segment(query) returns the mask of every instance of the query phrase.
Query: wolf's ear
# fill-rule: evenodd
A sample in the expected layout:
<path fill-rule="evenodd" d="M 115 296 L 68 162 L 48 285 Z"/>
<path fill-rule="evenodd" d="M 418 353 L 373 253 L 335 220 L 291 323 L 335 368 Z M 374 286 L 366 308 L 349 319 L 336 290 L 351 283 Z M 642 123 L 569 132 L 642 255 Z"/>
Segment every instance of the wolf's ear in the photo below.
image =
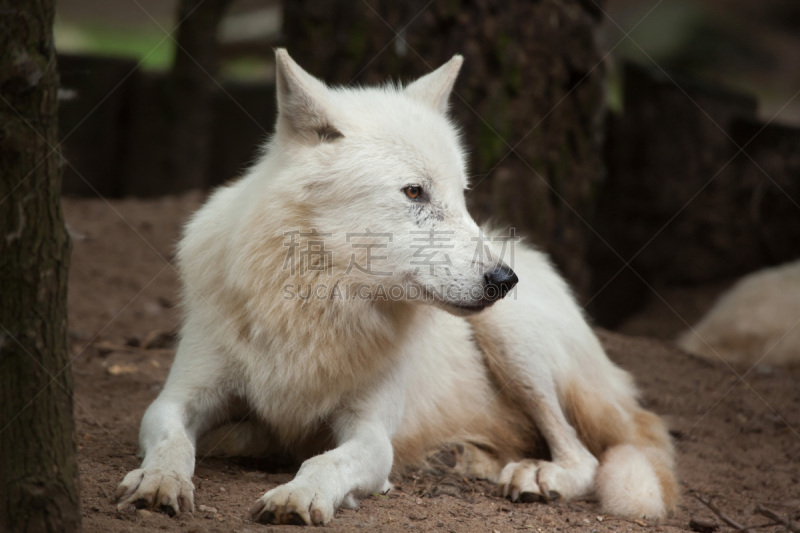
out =
<path fill-rule="evenodd" d="M 447 111 L 448 101 L 451 92 L 463 62 L 463 57 L 460 55 L 455 55 L 446 63 L 434 71 L 424 76 L 413 82 L 405 88 L 405 92 L 411 97 L 428 105 L 437 111 L 443 114 Z"/>
<path fill-rule="evenodd" d="M 312 135 L 322 141 L 331 141 L 343 136 L 334 126 L 330 119 L 327 102 L 328 90 L 323 83 L 306 72 L 291 58 L 285 49 L 280 48 L 276 50 L 276 78 L 278 117 L 278 134 L 282 130 L 293 137 L 300 135 Z"/>

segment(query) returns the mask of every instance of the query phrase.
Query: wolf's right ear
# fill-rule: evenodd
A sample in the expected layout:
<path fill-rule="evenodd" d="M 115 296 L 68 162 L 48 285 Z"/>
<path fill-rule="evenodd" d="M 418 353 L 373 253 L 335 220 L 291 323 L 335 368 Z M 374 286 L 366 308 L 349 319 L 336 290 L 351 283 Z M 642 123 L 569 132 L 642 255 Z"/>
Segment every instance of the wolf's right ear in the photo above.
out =
<path fill-rule="evenodd" d="M 275 51 L 276 63 L 276 77 L 278 120 L 278 135 L 285 134 L 291 138 L 308 135 L 322 141 L 331 141 L 343 136 L 332 123 L 327 108 L 328 89 L 323 83 L 306 72 L 291 58 L 285 49 L 280 48 Z"/>
<path fill-rule="evenodd" d="M 463 62 L 463 57 L 460 55 L 455 55 L 446 63 L 434 71 L 425 75 L 408 85 L 405 89 L 405 93 L 413 98 L 426 104 L 442 114 L 446 113 L 448 105 L 448 100 L 453 88 Z"/>

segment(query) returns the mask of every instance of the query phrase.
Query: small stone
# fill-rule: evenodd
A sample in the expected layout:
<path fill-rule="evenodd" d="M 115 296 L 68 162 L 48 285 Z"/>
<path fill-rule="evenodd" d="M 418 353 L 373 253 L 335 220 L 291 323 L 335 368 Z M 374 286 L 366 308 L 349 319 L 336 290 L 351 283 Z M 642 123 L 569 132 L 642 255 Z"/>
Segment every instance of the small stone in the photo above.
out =
<path fill-rule="evenodd" d="M 216 508 L 202 504 L 201 504 L 197 507 L 199 511 L 204 512 L 213 513 L 215 514 L 219 512 Z"/>
<path fill-rule="evenodd" d="M 146 509 L 138 509 L 137 508 L 136 513 L 139 518 L 146 518 L 152 515 L 152 512 Z"/>

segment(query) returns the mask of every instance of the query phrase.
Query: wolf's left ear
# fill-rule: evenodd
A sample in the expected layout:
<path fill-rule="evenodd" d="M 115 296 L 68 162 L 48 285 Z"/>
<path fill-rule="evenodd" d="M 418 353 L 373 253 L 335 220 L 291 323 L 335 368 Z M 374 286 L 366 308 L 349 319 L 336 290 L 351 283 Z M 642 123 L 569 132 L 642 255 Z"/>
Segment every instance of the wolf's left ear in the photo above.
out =
<path fill-rule="evenodd" d="M 411 97 L 428 105 L 437 111 L 443 114 L 447 111 L 448 100 L 463 62 L 463 57 L 460 55 L 455 55 L 446 63 L 434 71 L 424 76 L 413 82 L 405 88 L 405 92 Z"/>
<path fill-rule="evenodd" d="M 291 58 L 285 49 L 281 48 L 276 50 L 276 79 L 278 114 L 278 130 L 285 129 L 287 134 L 293 137 L 299 135 L 312 135 L 323 141 L 331 141 L 343 135 L 332 125 L 327 103 L 328 89 L 323 83 L 306 72 Z"/>

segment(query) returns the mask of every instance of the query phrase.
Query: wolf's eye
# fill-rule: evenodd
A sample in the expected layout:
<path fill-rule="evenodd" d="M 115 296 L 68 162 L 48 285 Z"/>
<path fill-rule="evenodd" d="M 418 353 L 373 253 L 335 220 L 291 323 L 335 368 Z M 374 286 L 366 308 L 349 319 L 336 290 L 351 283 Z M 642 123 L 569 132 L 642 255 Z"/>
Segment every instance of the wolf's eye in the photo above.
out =
<path fill-rule="evenodd" d="M 407 197 L 411 199 L 417 199 L 421 196 L 422 192 L 422 187 L 418 186 L 406 186 L 403 190 Z"/>

